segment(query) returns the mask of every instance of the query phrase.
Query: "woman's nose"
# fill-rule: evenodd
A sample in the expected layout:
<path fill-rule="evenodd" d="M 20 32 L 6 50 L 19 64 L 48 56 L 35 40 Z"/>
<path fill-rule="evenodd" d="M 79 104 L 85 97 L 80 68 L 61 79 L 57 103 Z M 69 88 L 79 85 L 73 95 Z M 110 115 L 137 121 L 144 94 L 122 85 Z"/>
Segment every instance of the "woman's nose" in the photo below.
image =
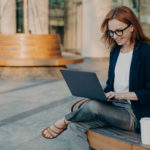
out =
<path fill-rule="evenodd" d="M 113 39 L 117 39 L 119 37 L 115 34 L 114 33 Z"/>

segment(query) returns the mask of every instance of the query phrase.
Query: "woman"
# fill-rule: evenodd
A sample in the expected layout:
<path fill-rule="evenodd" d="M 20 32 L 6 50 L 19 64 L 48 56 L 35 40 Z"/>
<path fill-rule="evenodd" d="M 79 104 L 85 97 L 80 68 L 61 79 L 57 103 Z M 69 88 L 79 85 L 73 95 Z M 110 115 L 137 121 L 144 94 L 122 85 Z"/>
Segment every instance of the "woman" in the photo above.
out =
<path fill-rule="evenodd" d="M 71 143 L 72 149 L 84 150 L 89 149 L 89 147 L 86 135 L 86 131 L 90 128 L 94 128 L 108 126 L 113 126 L 122 129 L 126 130 L 133 131 L 139 130 L 139 120 L 143 117 L 150 117 L 150 44 L 150 39 L 145 36 L 142 29 L 140 24 L 133 12 L 129 8 L 124 6 L 120 6 L 111 10 L 107 15 L 103 22 L 101 28 L 103 33 L 103 38 L 107 45 L 111 48 L 110 57 L 110 62 L 109 67 L 107 84 L 104 90 L 108 99 L 115 98 L 119 102 L 111 102 L 105 103 L 93 100 L 88 101 L 83 107 L 75 111 L 68 114 L 62 119 L 58 121 L 50 127 L 43 130 L 42 135 L 46 138 L 52 139 L 56 137 L 68 127 L 71 137 L 72 145 Z"/>

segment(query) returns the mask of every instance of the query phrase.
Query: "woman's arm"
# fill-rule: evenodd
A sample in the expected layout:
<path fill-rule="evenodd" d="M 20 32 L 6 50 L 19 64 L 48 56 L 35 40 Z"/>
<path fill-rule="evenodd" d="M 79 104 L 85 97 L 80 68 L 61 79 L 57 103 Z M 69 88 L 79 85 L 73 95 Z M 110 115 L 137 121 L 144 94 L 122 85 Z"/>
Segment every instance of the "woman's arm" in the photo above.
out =
<path fill-rule="evenodd" d="M 143 78 L 144 79 L 142 84 L 144 84 L 142 85 L 144 86 L 139 89 L 134 90 L 134 91 L 136 94 L 140 102 L 140 104 L 146 106 L 146 105 L 150 105 L 150 45 L 143 47 L 142 54 L 141 53 L 142 57 L 140 64 L 141 63 L 142 70 L 142 74 L 141 78 Z"/>
<path fill-rule="evenodd" d="M 110 54 L 109 61 L 108 74 L 108 78 L 106 82 L 106 88 L 105 86 L 104 91 L 105 93 L 111 91 L 112 89 L 113 91 L 111 82 L 112 76 L 112 62 L 113 52 L 115 51 L 111 51 Z"/>

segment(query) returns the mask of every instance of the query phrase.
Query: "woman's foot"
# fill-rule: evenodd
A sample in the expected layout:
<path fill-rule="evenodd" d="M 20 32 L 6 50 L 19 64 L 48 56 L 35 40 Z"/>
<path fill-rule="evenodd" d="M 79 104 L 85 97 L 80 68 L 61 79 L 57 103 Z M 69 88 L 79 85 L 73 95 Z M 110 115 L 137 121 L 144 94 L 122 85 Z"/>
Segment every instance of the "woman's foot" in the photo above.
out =
<path fill-rule="evenodd" d="M 63 132 L 67 127 L 67 126 L 69 123 L 67 120 L 63 119 L 60 120 L 56 122 L 56 123 L 49 127 L 44 129 L 42 132 L 42 135 L 44 138 L 51 139 L 55 138 Z"/>

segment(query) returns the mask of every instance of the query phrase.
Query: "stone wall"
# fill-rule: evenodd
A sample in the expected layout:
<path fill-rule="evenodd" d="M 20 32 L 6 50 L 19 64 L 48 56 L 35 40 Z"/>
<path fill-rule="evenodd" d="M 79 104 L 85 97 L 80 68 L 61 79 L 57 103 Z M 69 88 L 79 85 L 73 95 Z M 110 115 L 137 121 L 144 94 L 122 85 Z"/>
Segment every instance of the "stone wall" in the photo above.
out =
<path fill-rule="evenodd" d="M 16 0 L 0 0 L 0 33 L 4 33 L 11 34 L 16 33 Z"/>
<path fill-rule="evenodd" d="M 66 0 L 65 3 L 66 8 L 65 13 L 66 11 L 65 20 L 65 28 L 64 45 L 65 49 L 68 51 L 76 53 L 81 53 L 82 45 L 82 0 L 76 0 L 68 1 Z"/>
<path fill-rule="evenodd" d="M 129 7 L 132 9 L 139 19 L 143 27 L 145 33 L 149 36 L 150 36 L 150 10 L 149 8 L 150 4 L 150 0 L 141 0 L 139 4 L 139 0 L 134 1 L 128 0 L 104 0 L 106 1 L 100 0 L 66 0 L 66 6 L 65 33 L 65 43 L 64 45 L 66 50 L 72 52 L 76 53 L 80 53 L 84 56 L 87 57 L 108 57 L 109 50 L 105 47 L 104 43 L 102 42 L 100 38 L 102 34 L 100 30 L 100 26 L 106 14 L 110 9 L 120 5 L 124 5 Z M 140 11 L 138 11 L 139 9 L 140 7 Z"/>
<path fill-rule="evenodd" d="M 29 31 L 33 34 L 48 34 L 49 31 L 48 30 L 49 10 L 48 0 L 29 0 L 28 3 L 29 24 Z"/>

